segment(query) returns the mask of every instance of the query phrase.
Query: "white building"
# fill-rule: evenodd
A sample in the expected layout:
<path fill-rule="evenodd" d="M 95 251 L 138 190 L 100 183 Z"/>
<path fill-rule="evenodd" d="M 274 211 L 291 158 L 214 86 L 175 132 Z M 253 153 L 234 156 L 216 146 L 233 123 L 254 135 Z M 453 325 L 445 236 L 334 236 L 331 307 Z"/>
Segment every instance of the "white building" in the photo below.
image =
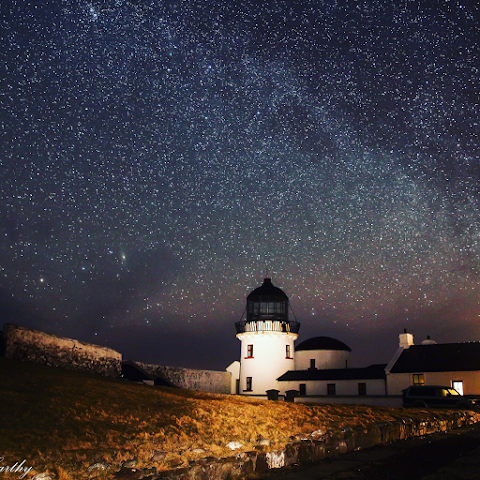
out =
<path fill-rule="evenodd" d="M 289 320 L 289 301 L 287 295 L 280 289 L 273 285 L 270 278 L 265 278 L 263 284 L 248 295 L 247 300 L 246 319 L 236 323 L 237 338 L 241 341 L 241 352 L 238 393 L 250 395 L 266 395 L 267 390 L 277 390 L 277 378 L 288 370 L 294 369 L 294 342 L 298 336 L 299 322 Z"/>
<path fill-rule="evenodd" d="M 386 388 L 385 365 L 373 365 L 363 368 L 314 369 L 289 371 L 278 378 L 278 383 L 283 391 L 297 391 L 300 397 L 316 397 L 316 401 L 329 402 L 336 400 L 335 404 L 340 397 L 346 403 L 366 403 L 353 401 L 352 397 L 360 397 L 361 399 L 374 396 L 382 396 L 386 395 Z"/>
<path fill-rule="evenodd" d="M 279 288 L 273 285 L 270 278 L 265 278 L 263 284 L 251 292 L 247 298 L 246 319 L 236 323 L 237 337 L 241 342 L 240 369 L 236 361 L 228 368 L 236 382 L 236 388 L 232 387 L 232 391 L 240 394 L 258 396 L 267 396 L 269 390 L 288 396 L 287 391 L 301 396 L 368 395 L 385 395 L 385 377 L 384 366 L 375 365 L 364 369 L 351 369 L 351 349 L 341 341 L 328 337 L 316 337 L 306 340 L 295 348 L 294 343 L 298 336 L 300 324 L 289 319 L 289 301 L 287 295 Z"/>
<path fill-rule="evenodd" d="M 332 369 L 344 369 L 351 367 L 351 349 L 341 341 L 328 337 L 321 336 L 308 339 L 299 344 L 295 349 L 295 370 Z"/>
<path fill-rule="evenodd" d="M 300 325 L 297 321 L 289 320 L 289 301 L 287 295 L 279 288 L 273 285 L 270 278 L 265 278 L 263 284 L 251 292 L 247 297 L 246 318 L 236 323 L 237 338 L 241 341 L 240 369 L 235 361 L 227 370 L 232 373 L 232 393 L 255 396 L 267 396 L 269 391 L 277 393 L 291 399 L 298 395 L 305 396 L 322 396 L 333 397 L 361 395 L 385 395 L 386 390 L 384 366 L 375 365 L 361 369 L 351 368 L 351 349 L 341 341 L 328 337 L 316 337 L 306 340 L 295 348 L 294 343 L 297 338 Z"/>
<path fill-rule="evenodd" d="M 455 343 L 439 344 L 429 339 L 425 340 L 419 345 L 414 345 L 413 336 L 405 331 L 400 337 L 399 348 L 386 368 L 388 395 L 400 395 L 403 389 L 411 385 L 439 385 L 453 387 L 463 395 L 475 395 L 480 393 L 480 342 Z"/>
<path fill-rule="evenodd" d="M 241 362 L 235 362 L 227 369 L 232 375 L 232 392 L 246 395 L 274 397 L 279 394 L 290 400 L 294 399 L 330 403 L 348 403 L 402 406 L 401 391 L 411 385 L 442 385 L 455 387 L 461 394 L 480 394 L 480 342 L 449 344 L 439 344 L 427 338 L 421 345 L 414 345 L 413 336 L 405 331 L 399 337 L 399 346 L 388 365 L 380 364 L 362 368 L 351 368 L 351 349 L 341 341 L 328 337 L 316 337 L 305 340 L 295 348 L 294 343 L 298 336 L 300 325 L 297 321 L 289 320 L 289 299 L 283 291 L 273 285 L 270 278 L 265 278 L 263 284 L 251 292 L 247 298 L 246 318 L 236 323 L 237 338 L 241 341 Z"/>

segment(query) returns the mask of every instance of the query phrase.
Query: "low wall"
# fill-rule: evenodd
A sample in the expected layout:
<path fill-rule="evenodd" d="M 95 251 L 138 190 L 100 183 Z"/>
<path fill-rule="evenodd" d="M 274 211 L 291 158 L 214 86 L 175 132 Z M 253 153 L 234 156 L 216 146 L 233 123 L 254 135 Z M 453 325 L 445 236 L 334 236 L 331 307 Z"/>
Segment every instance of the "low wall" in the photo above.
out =
<path fill-rule="evenodd" d="M 231 373 L 226 371 L 222 371 L 200 370 L 166 366 L 136 362 L 134 362 L 144 370 L 151 375 L 162 377 L 178 387 L 185 389 L 214 393 L 230 394 L 231 386 Z"/>
<path fill-rule="evenodd" d="M 213 480 L 242 477 L 253 474 L 259 474 L 264 473 L 271 469 L 276 469 L 288 466 L 297 465 L 301 467 L 357 450 L 370 448 L 379 445 L 392 443 L 399 440 L 447 431 L 480 422 L 480 413 L 460 412 L 449 420 L 416 421 L 409 419 L 388 423 L 384 423 L 373 425 L 367 428 L 347 428 L 340 432 L 318 436 L 310 435 L 303 435 L 287 444 L 285 448 L 270 452 L 253 451 L 240 453 L 234 457 L 207 461 L 201 459 L 188 468 L 159 472 L 155 478 L 169 480 Z"/>
<path fill-rule="evenodd" d="M 394 395 L 366 395 L 362 396 L 356 395 L 347 395 L 343 396 L 338 395 L 334 396 L 297 396 L 294 400 L 295 403 L 311 403 L 334 404 L 370 405 L 397 408 L 402 407 L 402 396 Z"/>
<path fill-rule="evenodd" d="M 3 335 L 5 354 L 7 358 L 44 364 L 55 367 L 116 377 L 121 375 L 122 355 L 114 350 L 104 347 L 81 342 L 74 339 L 59 337 L 39 331 L 11 324 L 4 324 Z"/>

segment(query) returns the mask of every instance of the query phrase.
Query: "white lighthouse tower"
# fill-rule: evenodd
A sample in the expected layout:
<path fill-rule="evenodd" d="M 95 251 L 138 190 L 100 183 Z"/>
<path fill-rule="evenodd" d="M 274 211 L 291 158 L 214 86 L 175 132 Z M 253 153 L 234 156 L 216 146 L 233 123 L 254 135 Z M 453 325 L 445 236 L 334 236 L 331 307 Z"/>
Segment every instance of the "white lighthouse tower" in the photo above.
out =
<path fill-rule="evenodd" d="M 267 390 L 278 389 L 276 379 L 289 370 L 294 370 L 294 342 L 297 338 L 300 325 L 297 321 L 289 321 L 289 301 L 287 295 L 279 288 L 273 285 L 270 278 L 265 278 L 263 284 L 248 295 L 247 300 L 246 319 L 236 323 L 237 338 L 241 341 L 241 349 L 240 372 L 239 393 L 247 395 L 266 395 Z"/>

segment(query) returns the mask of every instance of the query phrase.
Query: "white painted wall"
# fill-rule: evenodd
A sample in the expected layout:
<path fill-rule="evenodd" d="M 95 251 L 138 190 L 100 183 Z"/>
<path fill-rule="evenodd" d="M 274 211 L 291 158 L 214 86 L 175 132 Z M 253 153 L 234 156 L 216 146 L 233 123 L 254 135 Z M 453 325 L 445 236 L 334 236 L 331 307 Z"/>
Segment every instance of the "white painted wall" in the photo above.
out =
<path fill-rule="evenodd" d="M 393 373 L 387 374 L 388 394 L 391 395 L 401 395 L 402 390 L 412 385 L 413 381 L 413 373 L 419 374 L 423 373 L 425 384 L 452 386 L 452 381 L 463 381 L 464 395 L 480 394 L 480 371 L 462 371 L 440 372 L 427 372 L 417 371 L 419 372 L 407 373 Z"/>
<path fill-rule="evenodd" d="M 237 393 L 236 389 L 237 381 L 240 377 L 240 362 L 238 361 L 233 361 L 225 370 L 231 374 L 231 379 L 230 392 L 231 394 L 235 394 Z"/>
<path fill-rule="evenodd" d="M 315 368 L 318 369 L 348 368 L 352 367 L 350 359 L 351 357 L 351 352 L 339 350 L 301 350 L 295 352 L 295 370 L 306 370 L 310 368 L 310 360 L 315 358 Z"/>
<path fill-rule="evenodd" d="M 281 390 L 300 390 L 300 384 L 306 384 L 306 396 L 319 395 L 323 396 L 327 395 L 327 384 L 335 384 L 336 388 L 336 396 L 358 396 L 358 383 L 366 383 L 367 395 L 386 395 L 385 385 L 385 381 L 380 379 L 370 379 L 366 380 L 356 379 L 354 380 L 335 380 L 287 381 L 277 382 L 281 386 Z M 328 396 L 326 401 L 334 396 Z"/>
<path fill-rule="evenodd" d="M 407 349 L 411 346 L 414 345 L 414 338 L 412 334 L 405 332 L 399 335 L 399 347 Z"/>
<path fill-rule="evenodd" d="M 333 404 L 362 405 L 377 406 L 398 408 L 402 406 L 402 400 L 401 396 L 370 396 L 334 396 L 301 397 L 297 397 L 294 399 L 295 403 L 304 403 Z"/>
<path fill-rule="evenodd" d="M 279 389 L 276 379 L 289 370 L 294 370 L 294 342 L 299 335 L 295 334 L 282 332 L 244 332 L 236 335 L 241 340 L 240 394 L 251 395 L 266 395 L 266 391 L 270 389 Z M 252 377 L 252 391 L 246 391 L 246 381 L 247 377 Z M 248 358 L 248 345 L 253 345 L 253 358 Z M 286 345 L 289 345 L 292 358 L 286 358 Z"/>

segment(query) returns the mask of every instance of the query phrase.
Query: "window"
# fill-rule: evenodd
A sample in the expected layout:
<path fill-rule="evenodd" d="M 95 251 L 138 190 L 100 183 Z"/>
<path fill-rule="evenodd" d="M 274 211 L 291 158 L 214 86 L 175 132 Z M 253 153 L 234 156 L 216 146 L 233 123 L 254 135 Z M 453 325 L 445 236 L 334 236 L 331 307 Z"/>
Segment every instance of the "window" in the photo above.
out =
<path fill-rule="evenodd" d="M 461 395 L 463 395 L 463 381 L 459 380 L 457 381 L 452 381 L 452 387 Z"/>
<path fill-rule="evenodd" d="M 252 377 L 246 377 L 246 387 L 245 391 L 252 391 Z"/>
<path fill-rule="evenodd" d="M 301 396 L 305 396 L 306 394 L 306 384 L 299 384 L 299 395 Z"/>
<path fill-rule="evenodd" d="M 255 301 L 248 304 L 248 314 L 256 318 L 270 318 L 277 315 L 285 316 L 287 311 L 286 305 L 286 301 L 268 302 L 264 301 Z"/>
<path fill-rule="evenodd" d="M 245 358 L 253 358 L 253 345 L 247 345 L 247 357 Z"/>
<path fill-rule="evenodd" d="M 336 384 L 327 384 L 327 395 L 332 396 L 336 395 Z"/>
<path fill-rule="evenodd" d="M 413 374 L 413 385 L 424 385 L 425 383 L 424 378 L 424 374 Z"/>
<path fill-rule="evenodd" d="M 358 394 L 359 396 L 368 394 L 367 393 L 367 387 L 366 383 L 362 382 L 358 383 Z"/>
<path fill-rule="evenodd" d="M 315 359 L 310 359 L 310 369 L 314 369 L 316 368 L 315 365 Z"/>
<path fill-rule="evenodd" d="M 291 355 L 291 347 L 290 345 L 286 345 L 286 358 L 288 359 L 292 358 Z"/>

